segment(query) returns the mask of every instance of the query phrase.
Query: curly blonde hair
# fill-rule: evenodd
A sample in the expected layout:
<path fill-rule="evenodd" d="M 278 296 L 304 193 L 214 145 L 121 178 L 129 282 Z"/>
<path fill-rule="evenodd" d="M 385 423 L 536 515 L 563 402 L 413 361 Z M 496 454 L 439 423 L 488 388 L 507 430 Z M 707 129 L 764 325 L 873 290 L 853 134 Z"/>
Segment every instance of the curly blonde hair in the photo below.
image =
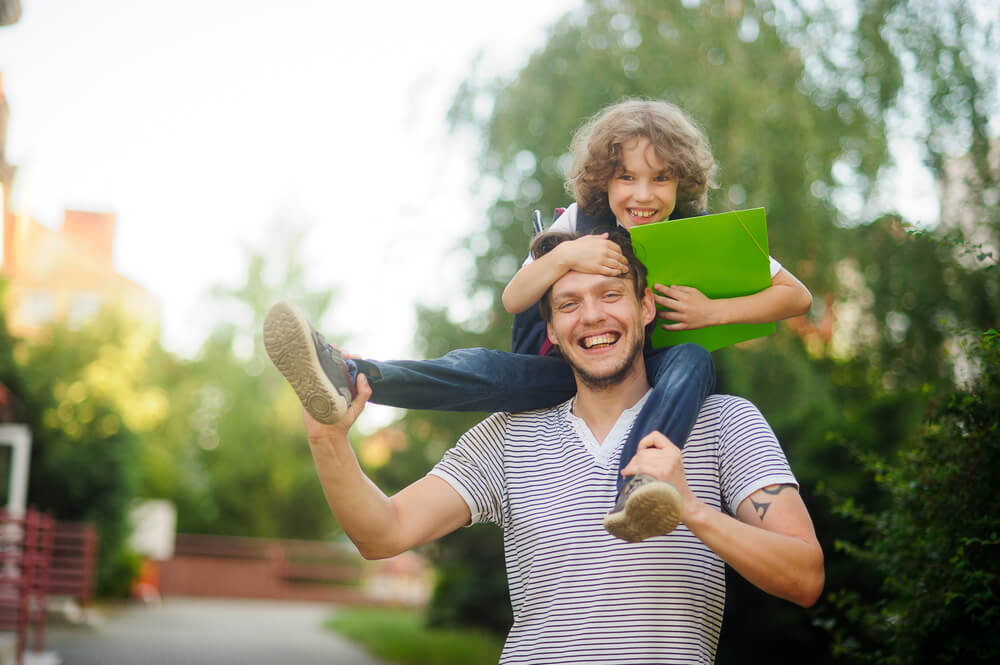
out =
<path fill-rule="evenodd" d="M 708 140 L 698 126 L 679 107 L 667 102 L 655 100 L 629 99 L 604 108 L 590 119 L 576 132 L 571 143 L 572 162 L 567 175 L 566 188 L 584 212 L 596 216 L 611 212 L 607 195 L 609 182 L 621 170 L 623 146 L 640 137 L 648 139 L 670 175 L 679 181 L 674 217 L 687 217 L 700 214 L 707 208 L 707 188 L 717 186 L 714 180 L 716 165 Z"/>

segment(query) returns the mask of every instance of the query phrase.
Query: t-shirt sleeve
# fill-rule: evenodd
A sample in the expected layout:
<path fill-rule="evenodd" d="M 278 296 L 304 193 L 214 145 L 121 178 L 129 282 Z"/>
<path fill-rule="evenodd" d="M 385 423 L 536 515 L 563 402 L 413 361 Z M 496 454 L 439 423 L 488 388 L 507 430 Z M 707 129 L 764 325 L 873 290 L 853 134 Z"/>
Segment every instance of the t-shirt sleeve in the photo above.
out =
<path fill-rule="evenodd" d="M 777 484 L 798 484 L 785 455 L 772 429 L 755 405 L 742 398 L 732 397 L 725 405 L 720 415 L 719 436 L 720 476 L 723 504 L 731 514 L 735 515 L 740 503 L 754 492 L 767 486 Z"/>
<path fill-rule="evenodd" d="M 770 256 L 769 257 L 769 263 L 770 275 L 772 280 L 783 267 L 777 260 Z"/>
<path fill-rule="evenodd" d="M 574 202 L 567 208 L 563 212 L 545 231 L 575 232 L 577 227 L 577 204 Z M 533 260 L 529 253 L 522 265 L 529 265 Z"/>
<path fill-rule="evenodd" d="M 439 477 L 453 487 L 469 506 L 472 524 L 487 522 L 503 526 L 506 498 L 503 458 L 505 436 L 509 414 L 497 413 L 490 416 L 465 433 L 454 447 L 450 448 L 428 474 Z"/>

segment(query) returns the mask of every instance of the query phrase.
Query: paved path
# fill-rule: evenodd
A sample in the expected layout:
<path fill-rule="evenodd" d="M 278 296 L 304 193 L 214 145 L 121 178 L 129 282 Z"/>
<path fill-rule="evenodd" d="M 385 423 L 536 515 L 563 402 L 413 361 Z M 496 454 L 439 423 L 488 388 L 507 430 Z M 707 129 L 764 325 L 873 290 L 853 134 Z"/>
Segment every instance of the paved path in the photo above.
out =
<path fill-rule="evenodd" d="M 218 600 L 170 598 L 160 606 L 125 606 L 105 611 L 104 625 L 96 627 L 50 625 L 46 637 L 46 651 L 55 653 L 66 665 L 386 665 L 337 635 L 325 629 L 322 624 L 335 611 L 330 605 L 263 601 Z"/>

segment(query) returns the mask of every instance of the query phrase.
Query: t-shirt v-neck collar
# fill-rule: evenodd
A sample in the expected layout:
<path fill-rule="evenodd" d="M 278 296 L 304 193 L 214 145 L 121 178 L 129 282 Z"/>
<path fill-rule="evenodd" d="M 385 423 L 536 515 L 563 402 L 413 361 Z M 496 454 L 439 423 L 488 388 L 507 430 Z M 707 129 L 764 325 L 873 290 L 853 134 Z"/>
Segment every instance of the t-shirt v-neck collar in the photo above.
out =
<path fill-rule="evenodd" d="M 570 401 L 566 413 L 567 420 L 574 429 L 580 442 L 586 450 L 592 454 L 599 463 L 603 464 L 616 455 L 620 445 L 625 439 L 639 412 L 649 397 L 650 391 L 648 391 L 631 407 L 623 411 L 606 437 L 603 443 L 598 441 L 584 420 L 571 412 L 576 399 L 575 395 Z"/>

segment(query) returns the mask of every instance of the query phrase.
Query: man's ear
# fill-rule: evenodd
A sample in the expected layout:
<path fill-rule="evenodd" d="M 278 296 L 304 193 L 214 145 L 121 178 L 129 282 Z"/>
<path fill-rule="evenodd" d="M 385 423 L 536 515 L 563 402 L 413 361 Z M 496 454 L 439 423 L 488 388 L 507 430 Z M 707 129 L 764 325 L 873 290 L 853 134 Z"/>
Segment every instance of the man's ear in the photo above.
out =
<path fill-rule="evenodd" d="M 551 324 L 547 323 L 546 326 L 546 331 L 547 337 L 550 343 L 554 346 L 559 346 L 557 341 L 553 330 Z"/>
<path fill-rule="evenodd" d="M 644 291 L 643 296 L 640 302 L 643 312 L 643 322 L 644 326 L 652 322 L 656 316 L 656 308 L 652 290 L 647 286 Z"/>

